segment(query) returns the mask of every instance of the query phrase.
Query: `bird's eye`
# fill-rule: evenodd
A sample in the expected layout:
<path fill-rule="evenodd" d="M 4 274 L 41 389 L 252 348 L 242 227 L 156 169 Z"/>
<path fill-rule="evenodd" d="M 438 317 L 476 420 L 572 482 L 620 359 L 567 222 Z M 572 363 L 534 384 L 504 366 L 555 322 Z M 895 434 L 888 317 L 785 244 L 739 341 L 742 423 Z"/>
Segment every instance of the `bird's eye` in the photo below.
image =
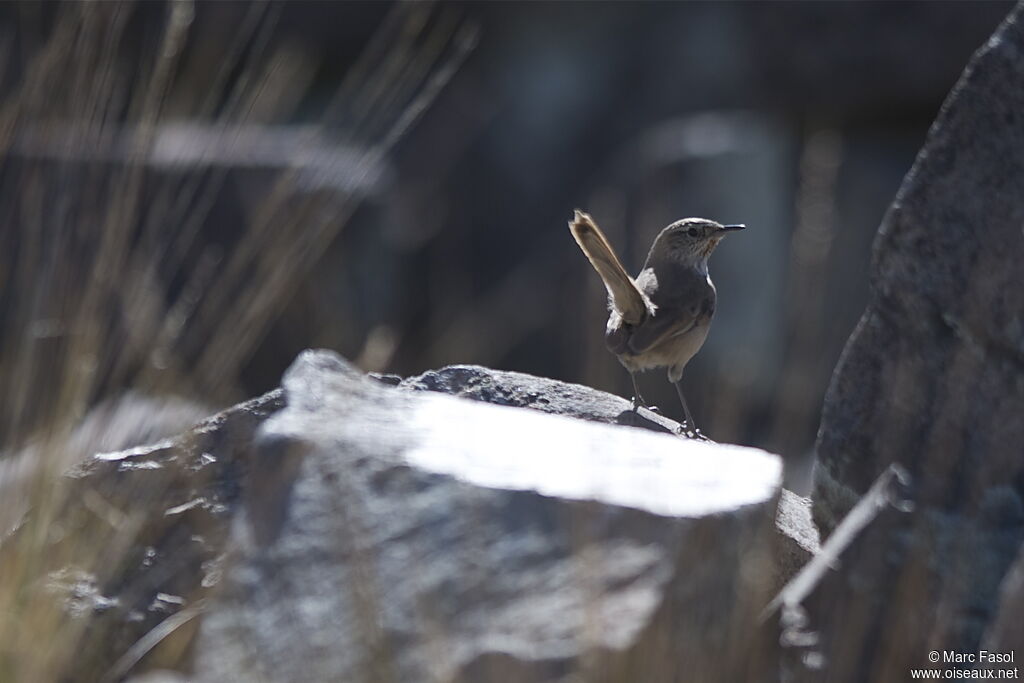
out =
<path fill-rule="evenodd" d="M 687 234 L 692 237 L 697 237 L 699 233 L 698 229 L 694 227 L 692 227 L 687 230 Z"/>

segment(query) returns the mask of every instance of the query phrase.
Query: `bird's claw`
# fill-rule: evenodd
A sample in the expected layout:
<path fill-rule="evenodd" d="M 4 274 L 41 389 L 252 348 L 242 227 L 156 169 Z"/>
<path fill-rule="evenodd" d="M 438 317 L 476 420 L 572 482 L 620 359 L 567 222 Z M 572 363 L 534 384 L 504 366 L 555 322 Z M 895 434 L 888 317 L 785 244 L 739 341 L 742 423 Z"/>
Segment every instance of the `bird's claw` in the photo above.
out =
<path fill-rule="evenodd" d="M 703 437 L 699 429 L 693 428 L 685 421 L 683 423 L 679 423 L 673 432 L 679 436 L 685 436 L 692 439 L 698 439 Z"/>
<path fill-rule="evenodd" d="M 656 406 L 648 405 L 641 400 L 637 396 L 633 396 L 631 399 L 633 413 L 637 412 L 641 407 L 653 413 L 660 415 L 661 413 L 660 409 Z"/>

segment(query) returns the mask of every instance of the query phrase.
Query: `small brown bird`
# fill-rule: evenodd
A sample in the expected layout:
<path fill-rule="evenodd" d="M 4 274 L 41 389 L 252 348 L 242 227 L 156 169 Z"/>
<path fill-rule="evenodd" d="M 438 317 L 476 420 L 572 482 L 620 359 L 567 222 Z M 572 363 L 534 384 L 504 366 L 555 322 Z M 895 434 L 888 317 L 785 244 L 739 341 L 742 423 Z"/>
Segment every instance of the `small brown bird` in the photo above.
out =
<path fill-rule="evenodd" d="M 569 227 L 576 241 L 601 278 L 608 292 L 610 313 L 605 332 L 606 345 L 631 375 L 634 390 L 633 407 L 646 406 L 637 387 L 636 372 L 666 366 L 669 380 L 676 388 L 689 429 L 697 430 L 680 386 L 683 369 L 704 343 L 715 310 L 716 291 L 708 273 L 708 258 L 726 233 L 743 229 L 745 225 L 726 225 L 700 218 L 687 218 L 674 222 L 662 230 L 653 243 L 643 268 L 635 279 L 629 276 L 606 237 L 589 215 L 577 210 Z"/>

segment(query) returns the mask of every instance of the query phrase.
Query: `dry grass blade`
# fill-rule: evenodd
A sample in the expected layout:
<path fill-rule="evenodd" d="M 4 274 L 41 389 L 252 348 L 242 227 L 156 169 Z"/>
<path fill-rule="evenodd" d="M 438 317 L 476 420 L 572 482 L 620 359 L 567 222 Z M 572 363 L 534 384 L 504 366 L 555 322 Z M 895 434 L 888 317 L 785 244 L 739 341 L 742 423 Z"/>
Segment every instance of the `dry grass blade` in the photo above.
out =
<path fill-rule="evenodd" d="M 184 1 L 159 4 L 126 2 L 23 7 L 21 52 L 0 45 L 0 221 L 0 389 L 7 409 L 0 425 L 0 521 L 25 520 L 0 531 L 0 681 L 118 680 L 201 612 L 202 595 L 185 595 L 186 606 L 135 642 L 113 653 L 118 638 L 90 617 L 100 609 L 129 609 L 106 603 L 106 590 L 137 558 L 145 516 L 164 512 L 125 504 L 134 495 L 155 496 L 156 490 L 112 498 L 92 490 L 70 500 L 63 470 L 88 453 L 72 445 L 76 425 L 101 399 L 133 387 L 150 393 L 177 392 L 218 400 L 235 397 L 237 373 L 308 270 L 342 228 L 395 143 L 438 94 L 473 46 L 469 27 L 431 5 L 398 5 L 317 122 L 297 127 L 291 118 L 307 98 L 317 59 L 299 46 L 275 40 L 282 4 L 260 3 L 226 8 L 240 17 L 230 42 L 205 29 L 203 8 Z M 211 226 L 210 215 L 233 170 L 255 161 L 271 186 L 238 226 Z M 79 617 L 67 617 L 72 602 L 83 609 Z M 206 62 L 219 66 L 202 74 Z"/>

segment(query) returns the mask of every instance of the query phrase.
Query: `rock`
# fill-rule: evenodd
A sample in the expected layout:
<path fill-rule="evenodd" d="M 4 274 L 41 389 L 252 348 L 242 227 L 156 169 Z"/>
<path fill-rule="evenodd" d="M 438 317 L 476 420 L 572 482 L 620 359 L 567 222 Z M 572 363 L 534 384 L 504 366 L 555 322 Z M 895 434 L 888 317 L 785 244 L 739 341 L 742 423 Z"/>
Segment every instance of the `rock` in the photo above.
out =
<path fill-rule="evenodd" d="M 584 386 L 516 372 L 504 371 L 471 365 L 453 365 L 402 380 L 401 386 L 412 389 L 434 391 L 499 405 L 521 407 L 598 422 L 633 426 L 661 432 L 677 433 L 681 428 L 680 424 L 655 412 L 642 408 L 634 412 L 630 401 L 611 394 Z"/>
<path fill-rule="evenodd" d="M 753 449 L 704 443 L 420 392 L 397 390 L 367 379 L 332 353 L 304 352 L 288 372 L 283 383 L 287 406 L 261 426 L 246 483 L 245 512 L 233 528 L 222 590 L 210 603 L 197 640 L 196 678 L 203 681 L 269 680 L 379 680 L 566 681 L 597 676 L 615 680 L 769 680 L 773 677 L 755 617 L 769 596 L 771 566 L 768 543 L 782 473 L 778 458 Z"/>
<path fill-rule="evenodd" d="M 189 679 L 177 672 L 165 670 L 155 670 L 139 676 L 129 679 L 128 683 L 189 683 Z"/>
<path fill-rule="evenodd" d="M 871 526 L 869 550 L 843 565 L 842 571 L 870 586 L 883 601 L 844 602 L 854 613 L 834 607 L 818 612 L 811 625 L 829 640 L 842 633 L 844 662 L 826 663 L 832 680 L 905 680 L 910 666 L 928 666 L 925 655 L 930 649 L 976 652 L 986 625 L 994 616 L 999 586 L 1024 539 L 1024 419 L 1024 289 L 1020 285 L 1020 265 L 1024 260 L 1024 197 L 1018 189 L 1024 185 L 1024 32 L 1020 5 L 975 56 L 943 107 L 916 162 L 878 232 L 871 275 L 871 301 L 844 352 L 826 398 L 818 439 L 813 512 L 822 534 L 828 534 L 887 466 L 900 462 L 911 475 L 914 513 Z"/>
<path fill-rule="evenodd" d="M 145 446 L 96 454 L 83 460 L 47 494 L 59 503 L 56 510 L 34 509 L 17 531 L 0 543 L 0 568 L 16 567 L 30 557 L 43 589 L 63 602 L 63 611 L 81 625 L 83 636 L 75 641 L 73 667 L 58 678 L 68 681 L 94 681 L 109 676 L 120 678 L 144 658 L 149 666 L 178 665 L 194 636 L 198 619 L 183 620 L 177 627 L 163 631 L 174 618 L 195 608 L 218 581 L 230 521 L 237 508 L 252 436 L 259 422 L 282 405 L 279 390 L 212 416 L 184 434 Z M 100 427 L 107 424 L 126 444 L 155 434 L 152 429 L 169 424 L 164 418 L 171 414 L 195 417 L 193 411 L 137 412 L 137 402 L 130 411 L 97 412 L 67 443 L 71 461 L 85 457 L 81 449 L 117 446 Z M 47 619 L 52 602 L 34 598 L 28 604 Z M 147 635 L 163 633 L 160 638 L 147 642 Z"/>
<path fill-rule="evenodd" d="M 62 473 L 95 453 L 120 451 L 139 446 L 150 445 L 182 433 L 214 412 L 201 404 L 175 397 L 148 396 L 135 392 L 127 392 L 118 397 L 102 402 L 87 413 L 57 449 L 44 436 L 14 454 L 0 454 L 0 539 L 17 526 L 28 506 L 28 499 L 43 464 L 53 473 Z"/>
<path fill-rule="evenodd" d="M 1001 653 L 1024 650 L 1024 623 L 1020 618 L 1024 611 L 1024 552 L 1020 552 L 1000 586 L 998 609 L 996 616 L 989 625 L 981 646 L 988 651 Z"/>
<path fill-rule="evenodd" d="M 57 602 L 83 635 L 61 680 L 175 680 L 176 671 L 192 681 L 303 680 L 493 680 L 568 681 L 604 675 L 625 680 L 668 681 L 685 674 L 702 680 L 775 679 L 775 626 L 761 627 L 756 618 L 778 584 L 780 566 L 791 572 L 813 549 L 804 502 L 780 491 L 780 460 L 761 451 L 603 424 L 630 410 L 628 401 L 581 387 L 482 368 L 447 368 L 401 384 L 358 373 L 331 352 L 307 352 L 298 357 L 280 389 L 212 417 L 190 431 L 155 444 L 93 455 L 69 473 L 53 520 L 37 511 L 0 546 L 0 567 L 40 537 L 48 544 L 38 571 L 48 603 Z M 589 421 L 409 389 L 430 377 L 482 397 L 590 417 Z M 652 413 L 645 417 L 662 432 L 675 424 Z M 772 531 L 776 508 L 786 535 Z"/>
<path fill-rule="evenodd" d="M 584 386 L 516 372 L 504 371 L 470 365 L 452 365 L 402 380 L 401 386 L 412 389 L 434 391 L 499 405 L 522 407 L 607 424 L 620 424 L 676 434 L 682 426 L 678 423 L 657 413 L 644 409 L 634 413 L 630 402 L 620 397 Z M 778 588 L 793 576 L 819 549 L 818 531 L 811 518 L 810 500 L 783 489 L 779 502 L 776 523 L 775 549 L 776 555 L 776 579 L 773 585 Z"/>
<path fill-rule="evenodd" d="M 775 523 L 776 527 L 777 589 L 790 579 L 820 551 L 819 533 L 812 520 L 810 499 L 799 496 L 786 489 L 782 489 L 777 510 Z"/>
<path fill-rule="evenodd" d="M 904 569 L 909 549 L 914 548 L 914 536 L 908 534 L 907 473 L 895 465 L 884 472 L 830 536 L 818 552 L 780 592 L 765 611 L 765 619 L 778 624 L 783 652 L 781 659 L 781 678 L 787 681 L 843 680 L 891 680 L 875 675 L 875 662 L 860 657 L 865 629 L 883 627 L 878 618 L 887 605 L 901 597 L 900 586 L 878 581 L 879 572 L 897 575 Z M 921 656 L 904 650 L 905 642 L 880 638 L 878 648 L 885 656 L 905 662 Z M 880 553 L 879 545 L 896 536 L 908 542 L 902 548 L 890 546 Z M 898 621 L 900 614 L 890 620 Z"/>
<path fill-rule="evenodd" d="M 974 493 L 954 490 L 963 483 L 953 472 L 971 474 L 981 484 L 997 475 L 1003 482 L 1024 469 L 1020 456 L 1024 432 L 1024 334 L 1024 289 L 1019 286 L 1023 250 L 1024 196 L 1015 190 L 1024 182 L 1024 91 L 1017 87 L 1024 72 L 1024 59 L 1018 51 L 1024 42 L 1018 9 L 974 58 L 942 110 L 917 161 L 878 231 L 872 276 L 872 300 L 845 351 L 827 396 L 817 447 L 819 466 L 814 512 L 823 531 L 831 528 L 888 463 L 903 459 L 917 478 L 926 500 L 963 506 Z"/>
<path fill-rule="evenodd" d="M 910 670 L 936 668 L 928 656 L 929 651 L 975 653 L 981 649 L 980 636 L 994 610 L 990 601 L 994 551 L 1009 541 L 1006 531 L 931 507 L 913 504 L 909 477 L 902 473 L 900 482 L 880 477 L 880 489 L 868 493 L 825 541 L 820 552 L 787 587 L 803 585 L 801 598 L 792 601 L 793 610 L 782 612 L 783 644 L 799 655 L 800 666 L 793 666 L 793 657 L 782 657 L 789 666 L 786 679 L 800 683 L 820 681 L 826 673 L 829 681 L 905 681 Z"/>

